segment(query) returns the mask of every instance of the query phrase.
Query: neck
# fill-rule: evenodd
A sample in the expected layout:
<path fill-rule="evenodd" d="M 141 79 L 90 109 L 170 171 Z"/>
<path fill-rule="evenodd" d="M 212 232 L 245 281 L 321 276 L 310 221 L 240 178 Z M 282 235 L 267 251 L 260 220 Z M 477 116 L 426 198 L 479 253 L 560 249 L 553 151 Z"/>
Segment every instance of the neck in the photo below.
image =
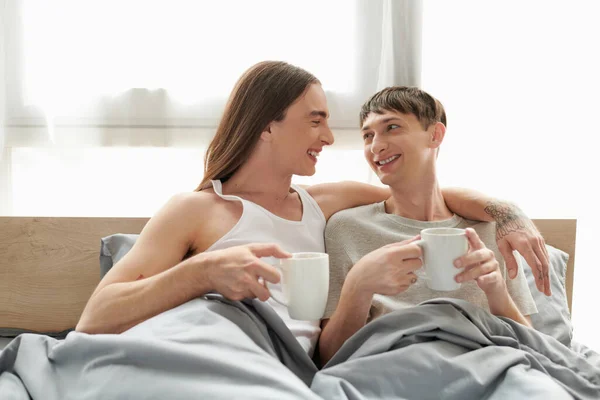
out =
<path fill-rule="evenodd" d="M 241 166 L 235 174 L 223 184 L 223 192 L 226 194 L 236 194 L 242 197 L 246 196 L 263 198 L 275 201 L 283 201 L 289 196 L 292 178 L 292 174 L 285 174 L 277 173 L 276 168 L 272 167 L 273 163 L 266 157 L 261 157 L 255 152 L 245 164 Z"/>
<path fill-rule="evenodd" d="M 436 221 L 450 219 L 453 215 L 446 205 L 439 185 L 434 172 L 407 180 L 405 178 L 401 183 L 390 186 L 391 193 L 391 197 L 386 200 L 385 204 L 386 212 L 407 218 L 420 221 Z"/>

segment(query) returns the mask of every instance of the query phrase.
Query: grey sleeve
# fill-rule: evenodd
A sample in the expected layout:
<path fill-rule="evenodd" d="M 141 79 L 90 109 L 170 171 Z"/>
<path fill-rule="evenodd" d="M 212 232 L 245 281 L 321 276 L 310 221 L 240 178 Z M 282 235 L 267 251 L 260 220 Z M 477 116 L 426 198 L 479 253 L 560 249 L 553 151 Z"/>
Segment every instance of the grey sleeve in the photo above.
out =
<path fill-rule="evenodd" d="M 329 276 L 329 293 L 325 313 L 322 319 L 329 319 L 337 308 L 344 282 L 347 275 L 352 266 L 352 262 L 343 245 L 343 235 L 339 234 L 340 230 L 343 225 L 336 220 L 330 221 L 326 226 L 325 237 L 326 252 L 329 254 L 329 263 L 330 267 Z"/>
<path fill-rule="evenodd" d="M 530 268 L 527 264 L 523 262 L 519 254 L 514 254 L 518 264 L 518 275 L 513 279 L 510 278 L 506 272 L 505 277 L 508 291 L 519 310 L 525 316 L 538 313 L 538 310 L 528 285 L 524 269 L 526 268 Z"/>

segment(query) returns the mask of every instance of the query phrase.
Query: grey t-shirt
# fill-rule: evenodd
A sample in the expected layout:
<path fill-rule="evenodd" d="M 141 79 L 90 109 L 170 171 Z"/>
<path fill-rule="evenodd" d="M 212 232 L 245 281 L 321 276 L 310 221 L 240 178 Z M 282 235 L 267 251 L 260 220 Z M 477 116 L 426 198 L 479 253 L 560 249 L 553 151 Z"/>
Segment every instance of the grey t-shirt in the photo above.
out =
<path fill-rule="evenodd" d="M 500 270 L 506 281 L 509 294 L 523 315 L 537 314 L 537 309 L 527 283 L 523 268 L 519 268 L 518 275 L 513 279 L 508 278 L 505 264 L 495 240 L 495 223 L 468 221 L 456 215 L 447 220 L 430 222 L 413 220 L 386 213 L 384 203 L 382 202 L 338 212 L 330 218 L 325 231 L 326 249 L 330 259 L 330 279 L 329 296 L 324 319 L 330 318 L 337 306 L 345 278 L 352 266 L 368 253 L 385 245 L 405 240 L 419 234 L 422 229 L 438 227 L 473 228 L 487 247 L 493 251 L 500 265 Z M 477 286 L 475 281 L 463 282 L 460 289 L 448 292 L 435 291 L 428 288 L 424 279 L 419 279 L 409 289 L 395 296 L 374 295 L 369 317 L 369 321 L 391 311 L 418 304 L 429 299 L 441 297 L 459 298 L 489 310 L 486 294 Z M 423 270 L 419 269 L 415 272 L 420 278 L 425 276 Z"/>

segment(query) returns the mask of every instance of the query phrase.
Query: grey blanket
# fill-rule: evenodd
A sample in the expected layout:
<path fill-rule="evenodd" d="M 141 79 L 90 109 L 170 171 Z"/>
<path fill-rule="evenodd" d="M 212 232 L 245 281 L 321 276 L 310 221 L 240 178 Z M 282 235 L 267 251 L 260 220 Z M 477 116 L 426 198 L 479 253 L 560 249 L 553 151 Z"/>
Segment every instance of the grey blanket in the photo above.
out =
<path fill-rule="evenodd" d="M 153 318 L 120 335 L 90 335 L 72 332 L 62 341 L 39 335 L 25 334 L 14 340 L 0 355 L 0 399 L 186 399 L 375 399 L 390 398 L 421 399 L 456 399 L 569 398 L 600 399 L 600 367 L 549 337 L 509 321 L 490 316 L 482 310 L 461 301 L 438 300 L 385 316 L 368 325 L 351 338 L 320 372 L 273 310 L 259 302 L 229 302 L 215 295 L 204 299 L 196 299 Z"/>

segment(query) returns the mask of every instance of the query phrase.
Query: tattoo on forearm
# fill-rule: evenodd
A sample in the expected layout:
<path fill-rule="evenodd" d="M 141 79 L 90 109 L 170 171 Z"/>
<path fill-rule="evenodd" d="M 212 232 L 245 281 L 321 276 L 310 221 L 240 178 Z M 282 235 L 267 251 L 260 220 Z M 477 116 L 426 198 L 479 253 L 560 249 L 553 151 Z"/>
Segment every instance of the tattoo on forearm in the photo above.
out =
<path fill-rule="evenodd" d="M 483 210 L 492 217 L 496 222 L 496 233 L 497 241 L 510 233 L 528 228 L 528 220 L 522 212 L 516 207 L 506 203 L 488 202 L 487 206 Z"/>

